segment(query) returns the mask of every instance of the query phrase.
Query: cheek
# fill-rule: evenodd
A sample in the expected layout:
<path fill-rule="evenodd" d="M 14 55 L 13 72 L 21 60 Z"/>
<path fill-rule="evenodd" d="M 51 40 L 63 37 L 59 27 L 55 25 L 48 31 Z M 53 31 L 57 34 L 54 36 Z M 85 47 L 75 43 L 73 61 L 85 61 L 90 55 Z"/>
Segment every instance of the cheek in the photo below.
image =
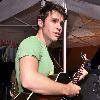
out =
<path fill-rule="evenodd" d="M 44 29 L 46 32 L 49 32 L 53 30 L 53 24 L 52 26 L 49 22 L 49 24 L 45 24 Z"/>
<path fill-rule="evenodd" d="M 48 26 L 44 26 L 43 31 L 44 34 L 48 34 L 49 32 Z"/>

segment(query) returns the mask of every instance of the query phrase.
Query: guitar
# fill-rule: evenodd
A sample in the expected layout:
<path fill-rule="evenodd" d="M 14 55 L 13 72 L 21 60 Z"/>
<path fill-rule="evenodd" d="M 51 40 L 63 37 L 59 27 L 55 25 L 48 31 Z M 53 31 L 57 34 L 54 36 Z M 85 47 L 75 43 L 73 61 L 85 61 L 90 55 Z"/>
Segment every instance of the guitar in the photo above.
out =
<path fill-rule="evenodd" d="M 51 96 L 38 94 L 32 92 L 30 93 L 21 93 L 17 95 L 12 99 L 15 100 L 72 100 L 72 98 L 70 97 L 64 96 L 60 95 L 62 96 L 49 95 Z M 72 80 L 67 73 L 60 72 L 59 74 L 50 75 L 49 78 L 51 78 L 51 79 L 61 83 L 67 84 L 68 83 L 71 81 L 73 82 L 71 83 L 77 84 L 79 80 L 81 74 L 79 70 L 81 69 L 82 68 L 78 69 L 78 71 L 73 75 Z M 84 61 L 84 62 L 81 66 L 81 67 L 85 67 L 84 66 L 87 62 L 88 58 L 87 60 L 85 53 L 84 55 L 81 55 L 81 56 Z"/>

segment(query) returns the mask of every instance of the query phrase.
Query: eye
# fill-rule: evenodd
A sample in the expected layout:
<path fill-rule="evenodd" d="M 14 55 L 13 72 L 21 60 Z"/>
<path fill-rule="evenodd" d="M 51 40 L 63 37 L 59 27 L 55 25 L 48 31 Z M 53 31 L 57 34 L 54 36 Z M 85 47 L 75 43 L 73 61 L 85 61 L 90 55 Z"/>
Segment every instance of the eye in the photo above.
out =
<path fill-rule="evenodd" d="M 53 19 L 52 21 L 53 23 L 57 23 L 57 19 Z"/>

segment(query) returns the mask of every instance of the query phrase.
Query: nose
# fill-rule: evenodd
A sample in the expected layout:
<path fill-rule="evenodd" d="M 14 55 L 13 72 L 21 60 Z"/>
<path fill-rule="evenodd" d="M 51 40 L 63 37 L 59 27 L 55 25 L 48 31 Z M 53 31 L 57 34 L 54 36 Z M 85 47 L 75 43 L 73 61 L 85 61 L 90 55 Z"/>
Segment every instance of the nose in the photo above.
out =
<path fill-rule="evenodd" d="M 57 29 L 60 33 L 62 30 L 61 28 L 57 28 Z"/>
<path fill-rule="evenodd" d="M 57 30 L 60 32 L 62 32 L 62 26 L 59 24 L 58 23 Z"/>

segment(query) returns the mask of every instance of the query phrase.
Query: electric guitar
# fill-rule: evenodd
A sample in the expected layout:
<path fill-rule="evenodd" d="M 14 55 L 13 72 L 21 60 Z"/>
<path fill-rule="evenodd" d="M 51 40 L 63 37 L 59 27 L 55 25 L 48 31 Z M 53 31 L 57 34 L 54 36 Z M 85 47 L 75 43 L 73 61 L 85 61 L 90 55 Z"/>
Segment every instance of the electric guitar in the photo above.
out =
<path fill-rule="evenodd" d="M 46 95 L 37 94 L 32 92 L 31 92 L 29 93 L 20 93 L 13 98 L 13 100 L 72 100 L 72 98 L 70 97 L 64 96 L 60 95 L 62 96 L 48 95 L 50 96 Z M 78 71 L 73 75 L 72 79 L 70 78 L 68 74 L 61 72 L 58 74 L 50 75 L 49 78 L 51 78 L 51 79 L 61 83 L 67 84 L 68 83 L 71 81 L 73 82 L 71 83 L 77 84 L 81 75 L 80 71 L 81 67 L 85 67 L 84 66 L 87 62 L 88 59 L 86 58 L 86 54 L 82 55 L 81 56 L 84 61 L 84 62 L 81 66 L 79 70 L 78 68 Z"/>

